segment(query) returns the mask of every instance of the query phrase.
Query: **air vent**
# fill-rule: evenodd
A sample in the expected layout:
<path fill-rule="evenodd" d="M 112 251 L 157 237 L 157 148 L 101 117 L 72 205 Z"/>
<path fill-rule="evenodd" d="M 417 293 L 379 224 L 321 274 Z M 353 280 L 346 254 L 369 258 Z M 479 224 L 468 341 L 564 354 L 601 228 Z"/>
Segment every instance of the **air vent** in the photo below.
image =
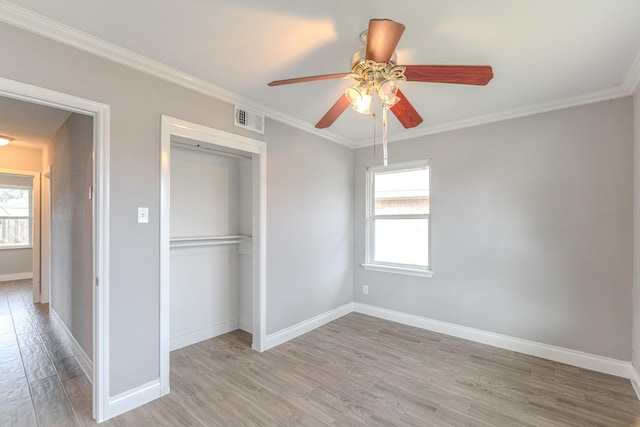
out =
<path fill-rule="evenodd" d="M 241 107 L 235 106 L 234 122 L 235 126 L 243 128 L 262 134 L 264 134 L 264 116 L 247 110 Z"/>

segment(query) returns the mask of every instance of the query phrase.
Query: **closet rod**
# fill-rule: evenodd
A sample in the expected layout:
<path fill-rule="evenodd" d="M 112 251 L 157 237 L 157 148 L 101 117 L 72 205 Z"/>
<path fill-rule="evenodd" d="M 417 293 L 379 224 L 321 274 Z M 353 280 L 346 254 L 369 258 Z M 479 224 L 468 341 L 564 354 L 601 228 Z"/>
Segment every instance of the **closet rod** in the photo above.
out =
<path fill-rule="evenodd" d="M 193 241 L 218 240 L 241 239 L 249 239 L 252 237 L 249 235 L 243 235 L 234 235 L 212 236 L 199 236 L 177 237 L 170 237 L 170 242 L 182 242 Z"/>
<path fill-rule="evenodd" d="M 180 248 L 193 247 L 212 246 L 229 245 L 238 244 L 244 242 L 243 240 L 230 240 L 228 241 L 219 241 L 199 242 L 177 243 L 171 243 L 169 248 Z"/>
<path fill-rule="evenodd" d="M 234 158 L 243 159 L 251 159 L 251 156 L 232 153 L 207 147 L 203 145 L 199 144 L 194 145 L 176 141 L 171 141 L 171 144 L 183 148 L 187 149 L 191 149 L 195 151 L 204 150 L 220 155 Z"/>
<path fill-rule="evenodd" d="M 231 235 L 229 236 L 210 236 L 188 237 L 182 237 L 170 238 L 170 247 L 174 248 L 185 247 L 195 247 L 206 246 L 227 245 L 251 242 L 251 236 L 245 235 Z"/>

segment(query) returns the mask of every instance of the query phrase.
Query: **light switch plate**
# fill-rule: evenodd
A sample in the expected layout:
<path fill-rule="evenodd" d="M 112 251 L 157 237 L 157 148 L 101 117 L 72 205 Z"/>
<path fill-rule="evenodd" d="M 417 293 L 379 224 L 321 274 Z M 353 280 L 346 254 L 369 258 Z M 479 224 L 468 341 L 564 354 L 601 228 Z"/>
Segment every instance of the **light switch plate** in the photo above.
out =
<path fill-rule="evenodd" d="M 148 217 L 149 213 L 149 208 L 145 207 L 139 207 L 138 210 L 138 223 L 148 223 L 149 221 Z"/>

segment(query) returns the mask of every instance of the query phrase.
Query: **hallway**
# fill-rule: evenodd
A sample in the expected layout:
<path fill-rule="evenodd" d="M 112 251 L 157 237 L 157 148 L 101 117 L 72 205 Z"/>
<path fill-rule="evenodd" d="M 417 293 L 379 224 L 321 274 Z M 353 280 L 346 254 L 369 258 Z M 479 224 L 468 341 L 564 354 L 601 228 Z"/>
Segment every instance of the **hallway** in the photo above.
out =
<path fill-rule="evenodd" d="M 54 425 L 67 426 L 95 424 L 91 416 L 91 384 L 85 376 L 65 339 L 64 335 L 49 317 L 49 304 L 32 304 L 31 280 L 0 282 L 0 425 L 31 426 L 43 426 Z"/>

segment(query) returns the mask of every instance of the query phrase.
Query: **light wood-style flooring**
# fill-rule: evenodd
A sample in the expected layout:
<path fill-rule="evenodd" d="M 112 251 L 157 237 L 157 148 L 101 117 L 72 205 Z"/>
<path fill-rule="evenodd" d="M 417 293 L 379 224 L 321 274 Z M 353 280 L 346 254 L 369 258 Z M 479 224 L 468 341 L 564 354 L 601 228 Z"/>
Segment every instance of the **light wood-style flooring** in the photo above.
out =
<path fill-rule="evenodd" d="M 257 353 L 250 349 L 250 334 L 237 331 L 173 352 L 171 356 L 171 394 L 100 425 L 110 426 L 358 426 L 631 426 L 640 414 L 640 404 L 628 380 L 483 345 L 358 314 L 352 313 L 264 353 Z M 44 347 L 55 372 L 43 378 L 52 383 L 59 381 L 66 398 L 56 392 L 46 399 L 32 383 L 21 343 L 26 341 L 18 336 L 34 332 L 31 328 L 18 325 L 26 318 L 16 295 L 20 295 L 35 329 L 46 331 L 46 307 L 29 304 L 30 293 L 14 283 L 7 286 L 0 283 L 0 342 L 12 341 L 7 336 L 14 334 L 22 357 L 22 368 L 30 397 L 31 411 L 23 401 L 21 409 L 12 412 L 6 409 L 19 400 L 5 382 L 10 360 L 0 359 L 0 418 L 3 425 L 95 425 L 90 418 L 90 385 L 71 363 L 59 368 L 42 332 L 32 338 Z M 12 345 L 0 349 L 2 356 L 14 354 Z M 14 330 L 6 326 L 8 318 Z M 18 319 L 13 314 L 14 303 Z"/>

